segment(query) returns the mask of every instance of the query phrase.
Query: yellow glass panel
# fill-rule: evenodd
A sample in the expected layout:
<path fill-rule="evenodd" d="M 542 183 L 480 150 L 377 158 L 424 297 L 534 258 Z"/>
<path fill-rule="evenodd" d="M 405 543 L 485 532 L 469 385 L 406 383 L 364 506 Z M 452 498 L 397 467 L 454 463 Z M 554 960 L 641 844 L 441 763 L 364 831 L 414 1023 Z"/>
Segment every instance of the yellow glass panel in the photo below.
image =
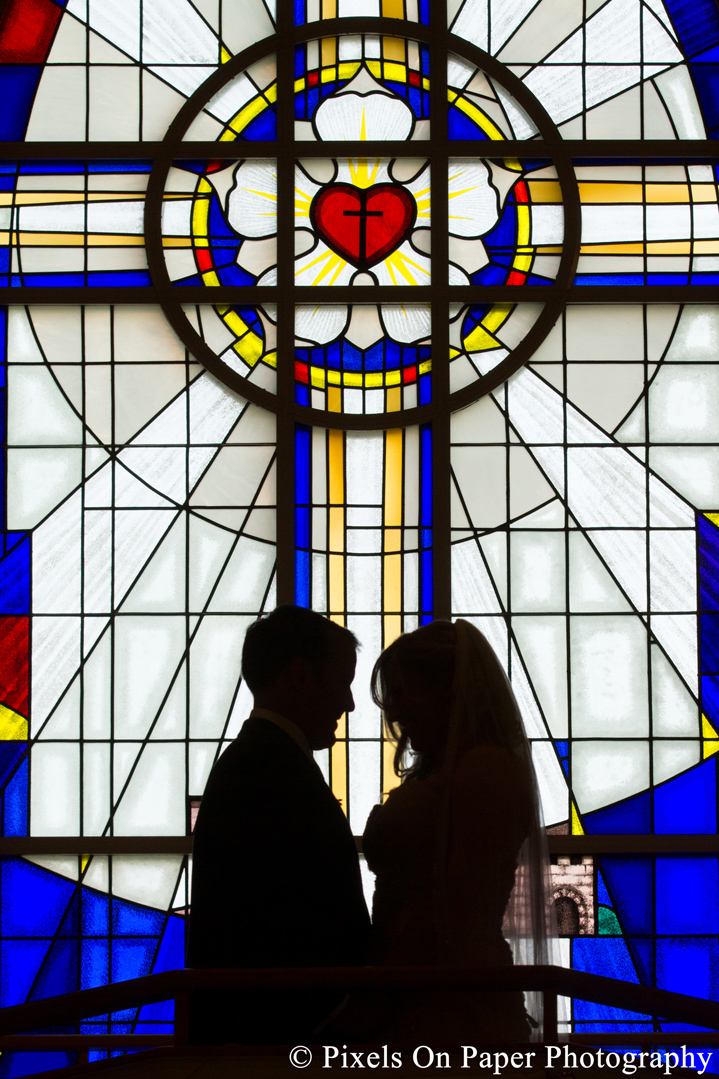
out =
<path fill-rule="evenodd" d="M 402 610 L 402 554 L 385 555 L 384 562 L 384 609 L 390 612 L 397 612 Z"/>
<path fill-rule="evenodd" d="M 571 834 L 576 835 L 584 835 L 585 833 L 575 804 L 572 802 L 572 825 Z"/>
<path fill-rule="evenodd" d="M 0 704 L 0 741 L 15 741 L 19 740 L 24 741 L 28 739 L 28 720 L 8 707 Z"/>
<path fill-rule="evenodd" d="M 340 803 L 345 814 L 347 813 L 347 746 L 345 741 L 337 741 L 331 749 L 331 776 L 333 793 Z"/>
<path fill-rule="evenodd" d="M 385 484 L 384 497 L 385 505 L 384 522 L 386 526 L 399 526 L 402 522 L 402 477 L 403 455 L 403 431 L 396 429 L 387 432 L 385 440 Z"/>
<path fill-rule="evenodd" d="M 388 17 L 402 19 L 404 18 L 404 4 L 403 0 L 382 0 L 382 17 Z"/>
<path fill-rule="evenodd" d="M 396 61 L 404 65 L 406 58 L 406 46 L 404 40 L 396 37 L 383 37 L 383 51 L 384 59 L 388 61 Z M 401 9 L 401 1 L 396 5 Z M 400 14 L 395 17 L 402 17 Z"/>
<path fill-rule="evenodd" d="M 340 554 L 328 554 L 329 606 L 330 611 L 334 613 L 345 611 L 344 565 L 345 561 L 344 556 Z"/>

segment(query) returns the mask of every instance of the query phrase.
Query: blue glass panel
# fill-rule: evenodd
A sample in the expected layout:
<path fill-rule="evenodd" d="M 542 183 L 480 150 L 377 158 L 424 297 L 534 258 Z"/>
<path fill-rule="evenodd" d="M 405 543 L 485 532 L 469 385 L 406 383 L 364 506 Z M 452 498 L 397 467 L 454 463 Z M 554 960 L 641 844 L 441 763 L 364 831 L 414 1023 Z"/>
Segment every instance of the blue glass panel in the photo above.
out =
<path fill-rule="evenodd" d="M 712 999 L 719 999 L 719 942 L 715 939 L 679 937 L 677 938 L 657 938 L 657 986 L 680 993 Z"/>
<path fill-rule="evenodd" d="M 611 907 L 613 904 L 608 892 L 601 872 L 597 870 L 596 878 L 597 886 L 597 902 Z"/>
<path fill-rule="evenodd" d="M 681 43 L 687 54 L 691 56 L 719 43 L 719 14 L 711 0 L 665 0 L 666 6 Z"/>
<path fill-rule="evenodd" d="M 58 940 L 54 941 L 46 957 L 32 992 L 30 999 L 34 1000 L 71 992 L 78 988 L 79 944 L 77 940 Z"/>
<path fill-rule="evenodd" d="M 651 797 L 649 791 L 624 800 L 612 806 L 585 815 L 583 819 L 585 830 L 591 834 L 642 834 L 651 832 Z"/>
<path fill-rule="evenodd" d="M 575 969 L 628 981 L 637 984 L 638 979 L 626 943 L 622 938 L 600 938 L 578 937 L 573 942 L 573 965 Z M 578 1021 L 610 1022 L 638 1020 L 645 1021 L 652 1017 L 646 1015 L 595 1003 L 575 1000 L 574 1004 L 575 1016 Z"/>
<path fill-rule="evenodd" d="M 719 893 L 719 870 L 716 857 L 677 857 L 658 857 L 656 861 L 656 904 L 657 932 L 667 934 L 692 933 L 719 933 L 719 909 L 716 904 Z"/>
<path fill-rule="evenodd" d="M 295 603 L 299 606 L 310 607 L 310 554 L 306 551 L 297 550 L 295 554 Z"/>
<path fill-rule="evenodd" d="M 12 779 L 6 787 L 3 798 L 3 834 L 8 837 L 15 836 L 26 836 L 28 829 L 28 762 L 26 759 L 19 767 Z"/>
<path fill-rule="evenodd" d="M 2 897 L 2 936 L 53 936 L 56 931 L 74 893 L 76 885 L 32 864 L 13 859 L 4 860 L 0 869 L 0 885 Z"/>
<path fill-rule="evenodd" d="M 240 138 L 250 141 L 271 141 L 276 140 L 277 134 L 277 121 L 276 112 L 273 107 L 269 107 L 245 127 Z"/>
<path fill-rule="evenodd" d="M 30 614 L 30 543 L 29 538 L 3 558 L 0 564 L 0 615 L 11 614 Z"/>
<path fill-rule="evenodd" d="M 641 982 L 645 984 L 654 985 L 655 979 L 655 945 L 653 939 L 630 937 L 627 942 L 635 967 L 639 974 Z"/>
<path fill-rule="evenodd" d="M 654 794 L 655 833 L 660 834 L 711 834 L 715 832 L 717 823 L 716 802 L 716 759 L 712 757 L 683 775 L 676 777 L 657 787 Z"/>
<path fill-rule="evenodd" d="M 81 903 L 82 909 L 81 922 L 82 934 L 97 936 L 109 934 L 109 900 L 107 896 L 93 891 L 85 886 L 81 892 Z"/>
<path fill-rule="evenodd" d="M 650 933 L 654 932 L 652 907 L 653 899 L 653 877 L 652 863 L 649 857 L 622 857 L 602 857 L 600 866 L 621 924 L 626 933 Z"/>
<path fill-rule="evenodd" d="M 27 751 L 27 742 L 20 742 L 0 741 L 0 787 L 2 787 L 13 772 L 16 765 Z"/>
<path fill-rule="evenodd" d="M 170 915 L 167 920 L 153 968 L 153 973 L 176 969 L 184 967 L 185 939 L 185 932 L 186 922 L 184 918 Z"/>
<path fill-rule="evenodd" d="M 700 606 L 702 610 L 719 610 L 719 530 L 704 516 L 699 514 L 697 518 L 699 541 Z"/>
<path fill-rule="evenodd" d="M 112 930 L 114 934 L 135 936 L 140 935 L 159 935 L 163 926 L 164 917 L 160 912 L 122 900 L 112 899 Z"/>
<path fill-rule="evenodd" d="M 111 940 L 111 977 L 113 982 L 144 976 L 151 972 L 152 964 L 157 945 L 156 939 L 150 938 L 128 938 L 121 940 Z"/>
<path fill-rule="evenodd" d="M 41 66 L 33 64 L 19 65 L 3 64 L 0 67 L 0 99 L 3 103 L 3 107 L 0 111 L 0 140 L 21 140 L 24 135 L 29 111 L 41 71 Z"/>
<path fill-rule="evenodd" d="M 701 698 L 702 708 L 715 726 L 719 723 L 719 677 L 715 675 L 704 675 L 701 680 Z"/>
<path fill-rule="evenodd" d="M 0 950 L 0 1006 L 5 1007 L 25 1002 L 50 945 L 50 940 L 38 939 L 34 940 L 3 940 Z"/>
<path fill-rule="evenodd" d="M 700 639 L 701 645 L 701 670 L 705 673 L 719 673 L 719 611 L 700 615 L 701 631 Z"/>
<path fill-rule="evenodd" d="M 109 941 L 105 939 L 85 939 L 81 941 L 80 960 L 80 989 L 92 988 L 109 983 L 110 978 L 109 949 Z"/>
<path fill-rule="evenodd" d="M 448 112 L 448 138 L 454 140 L 463 140 L 486 141 L 487 137 L 484 131 L 460 110 L 453 105 Z"/>
<path fill-rule="evenodd" d="M 66 1068 L 76 1063 L 76 1053 L 52 1052 L 39 1052 L 7 1053 L 0 1060 L 0 1079 L 18 1079 L 25 1076 L 34 1076 L 42 1072 Z"/>

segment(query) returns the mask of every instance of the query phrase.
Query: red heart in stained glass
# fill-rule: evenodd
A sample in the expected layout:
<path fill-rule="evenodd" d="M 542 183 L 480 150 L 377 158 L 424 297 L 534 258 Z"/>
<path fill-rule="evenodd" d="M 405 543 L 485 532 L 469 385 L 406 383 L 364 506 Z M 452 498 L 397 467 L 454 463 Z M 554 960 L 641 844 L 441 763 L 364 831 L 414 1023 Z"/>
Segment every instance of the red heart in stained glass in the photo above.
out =
<path fill-rule="evenodd" d="M 346 184 L 338 184 L 326 187 L 315 198 L 310 211 L 311 221 L 330 248 L 360 269 L 366 269 L 380 262 L 403 242 L 414 225 L 416 218 L 416 205 L 412 196 L 405 188 L 394 184 L 386 183 L 363 189 Z"/>

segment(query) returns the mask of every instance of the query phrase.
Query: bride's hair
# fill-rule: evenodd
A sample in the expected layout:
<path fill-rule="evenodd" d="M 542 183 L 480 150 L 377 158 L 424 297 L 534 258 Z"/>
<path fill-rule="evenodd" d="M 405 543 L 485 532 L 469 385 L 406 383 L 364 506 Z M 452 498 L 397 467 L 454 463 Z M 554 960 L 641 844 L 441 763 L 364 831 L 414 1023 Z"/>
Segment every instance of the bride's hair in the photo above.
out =
<path fill-rule="evenodd" d="M 450 774 L 461 757 L 475 746 L 490 744 L 500 746 L 516 756 L 525 738 L 515 698 L 497 656 L 483 635 L 471 623 L 460 619 L 455 623 L 437 620 L 398 638 L 381 654 L 374 666 L 371 682 L 372 698 L 385 715 L 385 723 L 395 744 L 394 769 L 403 778 L 414 777 L 422 779 L 437 769 L 437 761 L 431 753 L 418 753 L 408 762 L 408 737 L 401 725 L 391 719 L 391 695 L 387 676 L 397 667 L 410 677 L 429 684 L 446 698 L 449 726 L 442 770 Z"/>
<path fill-rule="evenodd" d="M 371 693 L 373 701 L 382 710 L 387 729 L 395 745 L 394 766 L 395 773 L 403 778 L 425 778 L 435 770 L 436 763 L 434 753 L 413 753 L 410 760 L 408 735 L 401 724 L 391 719 L 391 696 L 389 680 L 392 670 L 397 669 L 420 682 L 426 681 L 446 693 L 448 710 L 451 704 L 455 665 L 456 630 L 454 625 L 447 621 L 434 621 L 413 632 L 401 635 L 381 653 L 374 666 L 371 678 Z"/>
<path fill-rule="evenodd" d="M 494 745 L 503 748 L 520 764 L 526 778 L 531 814 L 529 830 L 518 854 L 515 880 L 504 920 L 504 930 L 517 963 L 546 964 L 552 957 L 551 938 L 557 934 L 546 898 L 549 893 L 549 865 L 539 797 L 531 751 L 514 693 L 496 653 L 481 632 L 469 622 L 460 618 L 454 623 L 439 620 L 398 638 L 379 656 L 372 674 L 372 698 L 385 713 L 385 721 L 396 746 L 394 762 L 398 776 L 422 779 L 436 771 L 444 780 L 444 795 L 438 848 L 436 852 L 437 909 L 446 902 L 446 860 L 449 849 L 452 776 L 463 755 L 479 745 Z M 392 703 L 387 680 L 395 665 L 410 677 L 416 676 L 447 692 L 447 738 L 441 761 L 433 760 L 429 754 L 417 754 L 407 766 L 408 737 L 399 724 L 392 722 L 385 709 Z M 526 999 L 531 1012 L 538 1018 L 542 1012 L 538 999 Z"/>

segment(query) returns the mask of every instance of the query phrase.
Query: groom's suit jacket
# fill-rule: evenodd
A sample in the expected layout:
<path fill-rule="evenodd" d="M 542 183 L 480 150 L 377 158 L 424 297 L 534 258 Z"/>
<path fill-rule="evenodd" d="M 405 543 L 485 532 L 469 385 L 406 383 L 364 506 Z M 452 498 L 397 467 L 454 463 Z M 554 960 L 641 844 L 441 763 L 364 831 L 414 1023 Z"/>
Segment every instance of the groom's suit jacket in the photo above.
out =
<path fill-rule="evenodd" d="M 360 965 L 367 961 L 369 918 L 363 896 L 357 851 L 347 820 L 313 759 L 282 728 L 264 718 L 250 718 L 211 771 L 194 830 L 193 878 L 188 957 L 188 967 L 264 967 Z M 190 1039 L 196 1043 L 285 1043 L 308 1038 L 313 1028 L 340 1002 L 343 993 L 296 992 L 209 994 L 202 1000 L 198 993 L 191 1003 Z"/>

